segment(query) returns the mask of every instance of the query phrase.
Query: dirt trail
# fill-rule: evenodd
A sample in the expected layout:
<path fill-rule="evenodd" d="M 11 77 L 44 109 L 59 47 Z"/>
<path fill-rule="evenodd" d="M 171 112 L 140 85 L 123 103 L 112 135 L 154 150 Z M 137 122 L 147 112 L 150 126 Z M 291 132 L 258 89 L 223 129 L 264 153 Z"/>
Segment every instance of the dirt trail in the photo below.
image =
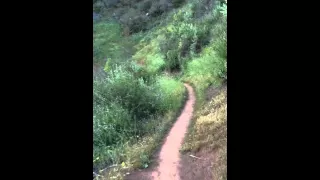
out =
<path fill-rule="evenodd" d="M 194 92 L 191 86 L 187 84 L 184 84 L 188 91 L 188 99 L 182 112 L 175 123 L 167 136 L 165 141 L 160 151 L 158 158 L 158 164 L 159 164 L 157 168 L 151 172 L 141 172 L 135 173 L 125 179 L 131 180 L 135 179 L 138 180 L 142 180 L 146 179 L 153 180 L 180 180 L 179 168 L 180 164 L 180 155 L 179 150 L 182 144 L 183 140 L 188 128 L 189 123 L 192 117 L 193 110 L 193 106 L 195 102 L 195 97 Z"/>

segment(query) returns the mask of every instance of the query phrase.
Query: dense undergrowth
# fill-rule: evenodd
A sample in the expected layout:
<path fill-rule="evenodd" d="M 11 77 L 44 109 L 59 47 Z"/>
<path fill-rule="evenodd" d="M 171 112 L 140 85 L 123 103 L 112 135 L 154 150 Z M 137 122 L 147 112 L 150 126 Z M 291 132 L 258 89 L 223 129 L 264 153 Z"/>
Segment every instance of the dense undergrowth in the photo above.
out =
<path fill-rule="evenodd" d="M 98 16 L 94 16 L 93 53 L 94 51 L 93 63 L 105 71 L 106 76 L 102 79 L 95 79 L 93 85 L 94 140 L 93 147 L 93 170 L 101 175 L 97 178 L 116 179 L 121 179 L 124 172 L 137 168 L 146 168 L 151 162 L 150 158 L 152 154 L 162 141 L 163 136 L 175 120 L 184 102 L 186 92 L 182 82 L 189 82 L 195 89 L 197 100 L 197 106 L 201 107 L 204 103 L 204 92 L 211 85 L 218 85 L 227 79 L 226 30 L 226 5 L 214 0 L 162 0 L 158 1 L 150 0 L 136 0 L 132 1 L 122 0 L 95 0 L 94 5 L 94 10 Z M 113 168 L 107 168 L 113 164 Z"/>
<path fill-rule="evenodd" d="M 145 68 L 147 72 L 157 72 L 162 71 L 175 72 L 179 71 L 181 76 L 181 80 L 192 84 L 196 89 L 197 97 L 201 103 L 197 104 L 203 104 L 203 94 L 206 88 L 213 84 L 218 85 L 222 82 L 227 80 L 227 42 L 226 29 L 227 25 L 226 14 L 226 4 L 220 5 L 211 1 L 211 6 L 207 7 L 206 3 L 199 0 L 191 0 L 187 4 L 176 10 L 168 14 L 167 18 L 163 20 L 162 25 L 152 30 L 148 35 L 144 37 L 136 47 L 138 50 L 133 57 L 133 60 Z M 205 9 L 202 13 L 198 11 Z"/>
<path fill-rule="evenodd" d="M 142 78 L 136 77 L 134 72 L 132 72 L 130 67 L 119 66 L 108 73 L 109 76 L 104 80 L 94 81 L 94 102 L 93 106 L 94 116 L 94 166 L 99 169 L 109 164 L 116 164 L 125 161 L 127 155 L 123 153 L 123 144 L 131 142 L 136 142 L 142 137 L 149 134 L 154 134 L 158 125 L 161 120 L 162 116 L 171 111 L 176 112 L 181 106 L 185 89 L 182 83 L 175 80 L 159 76 L 152 77 L 147 81 Z"/>

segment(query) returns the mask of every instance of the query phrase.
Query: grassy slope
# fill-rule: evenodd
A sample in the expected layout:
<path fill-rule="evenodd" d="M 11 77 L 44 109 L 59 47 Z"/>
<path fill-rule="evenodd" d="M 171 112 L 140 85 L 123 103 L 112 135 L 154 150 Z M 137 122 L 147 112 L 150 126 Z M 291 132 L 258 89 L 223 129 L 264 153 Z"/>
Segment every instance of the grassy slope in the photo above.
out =
<path fill-rule="evenodd" d="M 213 160 L 212 175 L 214 180 L 227 180 L 227 93 L 225 88 L 219 91 L 217 96 L 213 97 L 210 101 L 205 104 L 204 109 L 198 110 L 195 114 L 187 136 L 181 150 L 183 152 L 194 152 L 204 151 L 208 153 L 215 153 L 215 157 L 217 157 Z"/>
<path fill-rule="evenodd" d="M 114 21 L 108 20 L 110 21 L 102 21 L 94 23 L 93 48 L 94 46 L 94 63 L 100 66 L 104 67 L 107 59 L 113 64 L 118 63 L 123 63 L 127 61 L 135 52 L 134 44 L 137 44 L 143 35 L 143 33 L 138 33 L 131 36 L 124 36 L 121 34 L 122 30 L 121 25 Z"/>
<path fill-rule="evenodd" d="M 218 21 L 212 17 L 217 14 L 217 11 L 210 12 L 202 16 L 202 23 L 195 23 L 199 20 L 190 19 L 190 14 L 195 13 L 194 6 L 191 6 L 198 0 L 192 0 L 179 9 L 168 14 L 166 18 L 162 21 L 160 26 L 155 27 L 147 32 L 140 33 L 125 37 L 121 35 L 122 27 L 113 22 L 98 23 L 95 27 L 94 43 L 101 53 L 95 60 L 108 71 L 112 65 L 124 60 L 130 59 L 132 54 L 132 60 L 137 66 L 142 68 L 145 73 L 155 74 L 159 74 L 165 69 L 167 61 L 165 54 L 162 53 L 160 47 L 162 42 L 166 42 L 168 37 L 173 37 L 188 33 L 184 30 L 194 27 L 192 33 L 205 31 L 204 27 L 208 26 L 211 30 L 208 35 L 211 42 L 204 45 L 199 54 L 190 53 L 190 55 L 183 59 L 182 68 L 183 75 L 180 80 L 188 82 L 194 86 L 197 97 L 197 109 L 204 107 L 204 92 L 210 85 L 214 84 L 219 85 L 221 82 L 221 76 L 226 70 L 226 58 L 223 53 L 227 51 L 222 48 L 226 45 L 226 22 L 222 20 Z M 177 116 L 177 112 L 169 111 L 165 116 L 156 118 L 150 121 L 150 128 L 154 128 L 150 134 L 136 140 L 122 144 L 115 149 L 115 156 L 121 154 L 125 154 L 123 159 L 116 162 L 118 166 L 110 171 L 105 171 L 103 179 L 121 179 L 124 173 L 130 170 L 141 167 L 147 167 L 150 162 L 150 157 L 161 141 L 166 132 L 171 126 Z M 216 123 L 217 119 L 212 119 L 217 112 L 224 111 L 223 108 L 215 111 L 210 108 L 206 110 L 212 116 L 206 115 L 200 116 L 195 122 L 183 147 L 185 151 L 194 150 L 200 147 L 211 146 L 218 141 L 223 141 L 225 135 L 210 137 L 207 142 L 203 140 L 204 136 L 218 129 L 226 129 L 226 123 Z M 175 94 L 181 104 L 175 102 L 175 109 L 181 108 L 185 91 L 181 82 L 168 78 L 160 78 L 161 87 L 171 95 Z M 225 167 L 225 148 L 222 148 L 220 155 L 222 159 L 218 165 L 222 170 L 223 175 Z M 107 58 L 112 60 L 104 65 L 106 56 L 109 51 Z M 180 44 L 185 42 L 185 39 L 179 38 Z M 223 93 L 218 97 L 225 99 Z M 166 32 L 170 36 L 165 36 Z M 215 99 L 211 102 L 217 102 Z M 227 104 L 222 102 L 223 106 Z M 226 122 L 226 119 L 221 121 Z M 220 177 L 224 176 L 217 174 Z M 108 31 L 109 34 L 104 33 Z M 174 92 L 173 94 L 168 92 Z"/>
<path fill-rule="evenodd" d="M 226 175 L 227 173 L 227 124 L 227 117 L 226 113 L 227 109 L 226 93 L 226 89 L 221 90 L 217 96 L 212 98 L 209 102 L 205 102 L 205 94 L 207 89 L 212 86 L 217 87 L 221 86 L 221 84 L 226 78 L 227 61 L 226 60 L 226 20 L 220 18 L 213 26 L 211 32 L 212 38 L 209 44 L 203 48 L 199 56 L 192 58 L 192 61 L 187 62 L 184 75 L 183 75 L 182 80 L 191 84 L 195 90 L 197 99 L 196 106 L 196 111 L 194 115 L 192 124 L 190 125 L 189 130 L 182 147 L 182 152 L 196 152 L 204 149 L 208 152 L 215 152 L 216 158 L 214 163 L 213 161 L 212 173 L 213 179 L 218 180 L 227 179 Z"/>
<path fill-rule="evenodd" d="M 215 39 L 210 42 L 201 52 L 199 57 L 194 58 L 189 62 L 187 63 L 186 72 L 181 80 L 191 83 L 195 90 L 197 99 L 196 106 L 196 111 L 194 115 L 192 124 L 190 125 L 189 130 L 182 147 L 182 152 L 196 152 L 202 150 L 213 153 L 215 153 L 216 157 L 212 170 L 212 175 L 214 180 L 223 180 L 227 179 L 227 119 L 227 94 L 226 89 L 222 89 L 217 96 L 212 98 L 209 102 L 205 102 L 205 98 L 206 90 L 210 87 L 219 87 L 226 78 L 226 69 L 227 65 L 226 56 L 226 20 L 221 20 L 216 23 L 212 29 L 213 33 L 217 35 Z"/>
<path fill-rule="evenodd" d="M 151 160 L 150 157 L 159 145 L 164 136 L 176 119 L 179 114 L 179 110 L 184 104 L 186 91 L 182 83 L 169 77 L 163 76 L 158 76 L 157 82 L 161 92 L 168 100 L 164 105 L 163 109 L 171 109 L 162 116 L 158 116 L 151 119 L 145 125 L 149 127 L 149 132 L 143 137 L 133 137 L 124 142 L 111 147 L 102 147 L 99 151 L 107 152 L 102 156 L 98 155 L 94 155 L 94 163 L 96 165 L 99 175 L 97 179 L 122 179 L 124 173 L 133 169 L 147 167 Z M 128 57 L 136 51 L 134 45 L 139 42 L 141 34 L 135 34 L 131 36 L 121 36 L 121 26 L 115 22 L 109 21 L 94 23 L 94 28 L 95 32 L 94 37 L 94 46 L 99 49 L 98 56 L 95 56 L 94 63 L 104 68 L 108 73 L 116 65 L 127 63 L 130 59 Z M 103 168 L 113 164 L 117 165 L 116 167 L 108 169 Z M 157 74 L 157 70 L 150 71 L 147 69 L 148 74 L 149 73 Z M 104 164 L 104 162 L 114 162 L 111 164 Z M 104 57 L 107 57 L 108 61 L 106 64 Z"/>

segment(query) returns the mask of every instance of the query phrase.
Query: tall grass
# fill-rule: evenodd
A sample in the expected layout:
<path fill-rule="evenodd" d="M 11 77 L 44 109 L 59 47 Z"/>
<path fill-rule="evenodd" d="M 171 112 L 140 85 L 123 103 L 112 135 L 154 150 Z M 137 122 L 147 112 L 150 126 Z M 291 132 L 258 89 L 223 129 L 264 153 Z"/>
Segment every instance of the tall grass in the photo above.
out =
<path fill-rule="evenodd" d="M 108 77 L 104 80 L 94 81 L 94 97 L 93 95 L 94 125 L 94 155 L 94 169 L 100 169 L 111 164 L 117 164 L 128 160 L 128 153 L 125 153 L 127 145 L 137 142 L 141 137 L 148 136 L 160 130 L 157 128 L 162 126 L 163 121 L 162 117 L 169 112 L 175 112 L 181 107 L 185 89 L 182 83 L 172 79 L 158 76 L 152 77 L 147 81 L 140 77 L 136 77 L 134 72 L 129 68 L 124 66 L 120 66 L 108 73 Z M 138 159 L 149 158 L 150 154 L 146 153 L 145 157 L 138 158 Z M 140 166 L 145 166 L 146 162 L 138 164 Z"/>

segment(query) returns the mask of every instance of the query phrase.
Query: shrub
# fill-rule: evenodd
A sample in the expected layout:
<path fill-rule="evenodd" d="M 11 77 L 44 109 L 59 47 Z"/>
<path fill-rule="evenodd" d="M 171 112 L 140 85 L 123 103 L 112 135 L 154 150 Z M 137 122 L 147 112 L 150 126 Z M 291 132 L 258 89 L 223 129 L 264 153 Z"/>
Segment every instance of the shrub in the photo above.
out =
<path fill-rule="evenodd" d="M 217 39 L 216 41 L 212 41 L 209 46 L 203 49 L 199 57 L 195 58 L 191 61 L 187 63 L 185 73 L 183 78 L 184 80 L 193 84 L 196 90 L 198 102 L 202 102 L 204 97 L 203 96 L 204 90 L 212 84 L 218 84 L 222 81 L 227 79 L 227 64 L 226 57 L 223 56 L 226 54 L 226 47 L 222 46 L 227 42 L 221 42 L 221 39 Z"/>
<path fill-rule="evenodd" d="M 133 73 L 126 71 L 122 65 L 114 70 L 109 73 L 109 77 L 106 79 L 107 83 L 96 83 L 96 87 L 95 85 L 94 88 L 102 98 L 97 97 L 97 102 L 101 102 L 101 98 L 104 103 L 108 103 L 116 101 L 116 102 L 120 103 L 123 107 L 127 109 L 139 119 L 141 120 L 148 117 L 148 115 L 153 114 L 157 112 L 157 107 L 160 102 L 160 98 L 157 94 L 157 89 L 153 86 L 145 84 L 147 83 L 141 78 L 136 78 Z"/>
<path fill-rule="evenodd" d="M 195 2 L 186 5 L 178 11 L 173 14 L 171 18 L 171 23 L 164 28 L 159 31 L 166 37 L 160 40 L 159 44 L 161 52 L 165 57 L 166 64 L 166 68 L 170 70 L 183 69 L 185 64 L 186 60 L 194 58 L 199 54 L 204 47 L 209 44 L 211 39 L 214 38 L 213 33 L 217 33 L 220 37 L 221 31 L 217 32 L 216 30 L 212 30 L 217 23 L 220 16 L 217 10 L 212 11 L 208 11 L 206 17 L 199 21 L 195 21 L 194 14 L 194 10 L 196 6 Z M 221 46 L 225 46 L 222 43 Z"/>
<path fill-rule="evenodd" d="M 104 80 L 95 80 L 93 86 L 94 94 L 93 92 L 94 130 L 94 160 L 94 167 L 99 168 L 111 163 L 119 163 L 127 157 L 123 154 L 124 148 L 122 147 L 125 143 L 137 138 L 145 135 L 149 133 L 154 133 L 154 129 L 162 122 L 160 116 L 169 111 L 175 111 L 181 108 L 184 91 L 184 87 L 181 82 L 168 78 L 154 76 L 150 76 L 148 81 L 136 76 L 135 72 L 139 72 L 139 67 L 132 65 L 120 66 L 115 69 L 108 72 L 108 77 Z M 148 163 L 144 155 L 141 160 L 144 164 Z"/>
<path fill-rule="evenodd" d="M 183 99 L 185 88 L 182 83 L 178 81 L 168 77 L 158 77 L 157 81 L 158 85 L 158 87 L 163 98 L 162 99 L 161 108 L 164 112 L 170 110 L 174 112 L 175 112 L 181 107 L 182 103 L 181 99 Z"/>
<path fill-rule="evenodd" d="M 138 49 L 140 49 L 133 57 L 134 61 L 142 68 L 146 71 L 144 72 L 150 74 L 148 75 L 153 75 L 157 74 L 163 70 L 165 66 L 164 55 L 160 52 L 159 45 L 160 39 L 163 39 L 164 37 L 163 35 L 159 35 L 159 36 L 147 34 L 140 42 L 137 46 Z"/>
<path fill-rule="evenodd" d="M 94 81 L 93 90 L 94 132 L 94 158 L 98 158 L 101 160 L 95 162 L 95 167 L 101 166 L 105 163 L 111 163 L 118 162 L 122 157 L 121 153 L 117 147 L 129 140 L 133 136 L 141 136 L 148 132 L 149 130 L 145 124 L 148 124 L 148 120 L 162 111 L 161 104 L 163 101 L 156 84 L 151 81 L 147 83 L 141 78 L 136 78 L 132 72 L 128 71 L 126 66 L 120 66 L 108 73 L 108 77 L 104 80 Z"/>
<path fill-rule="evenodd" d="M 94 133 L 94 140 L 93 142 L 94 146 L 99 146 L 110 145 L 114 144 L 118 141 L 122 139 L 120 138 L 125 134 L 126 136 L 131 134 L 127 134 L 123 132 L 125 132 L 131 129 L 132 129 L 131 125 L 135 123 L 130 122 L 131 120 L 131 116 L 128 110 L 123 108 L 120 104 L 116 103 L 112 103 L 107 106 L 99 106 L 99 105 L 94 107 L 94 115 L 93 119 Z"/>

